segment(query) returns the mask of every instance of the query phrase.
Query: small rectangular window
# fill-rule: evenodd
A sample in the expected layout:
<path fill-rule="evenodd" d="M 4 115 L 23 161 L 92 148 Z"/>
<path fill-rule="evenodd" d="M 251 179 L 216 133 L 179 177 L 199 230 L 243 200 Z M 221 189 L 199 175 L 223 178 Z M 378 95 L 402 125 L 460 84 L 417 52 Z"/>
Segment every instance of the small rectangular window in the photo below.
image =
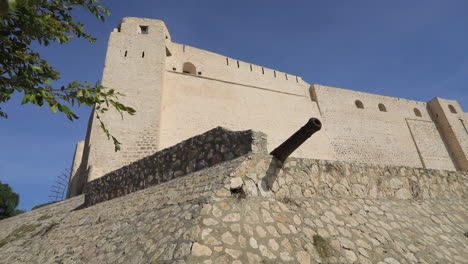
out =
<path fill-rule="evenodd" d="M 148 26 L 141 26 L 140 24 L 140 34 L 148 34 Z"/>

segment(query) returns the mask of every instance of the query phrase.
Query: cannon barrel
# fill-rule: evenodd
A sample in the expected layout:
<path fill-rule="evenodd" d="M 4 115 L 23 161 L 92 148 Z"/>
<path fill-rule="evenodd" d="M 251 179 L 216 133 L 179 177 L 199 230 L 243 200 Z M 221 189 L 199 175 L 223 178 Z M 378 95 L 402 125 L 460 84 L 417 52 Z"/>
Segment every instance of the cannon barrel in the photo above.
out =
<path fill-rule="evenodd" d="M 322 125 L 319 119 L 315 118 L 310 118 L 306 124 L 297 131 L 279 146 L 273 150 L 270 154 L 274 156 L 279 160 L 283 162 L 300 146 L 309 138 L 315 133 L 321 129 Z"/>

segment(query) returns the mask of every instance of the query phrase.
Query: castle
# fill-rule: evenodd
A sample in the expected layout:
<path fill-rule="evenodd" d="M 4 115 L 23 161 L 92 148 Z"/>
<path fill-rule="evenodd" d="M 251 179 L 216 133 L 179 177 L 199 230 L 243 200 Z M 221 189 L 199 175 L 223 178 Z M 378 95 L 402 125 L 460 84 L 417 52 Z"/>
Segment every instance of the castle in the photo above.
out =
<path fill-rule="evenodd" d="M 457 101 L 435 98 L 428 103 L 307 83 L 299 76 L 267 68 L 171 41 L 171 35 L 162 20 L 128 17 L 110 35 L 103 76 L 103 84 L 125 94 L 121 101 L 137 110 L 137 115 L 122 120 L 118 113 L 109 112 L 102 118 L 110 130 L 123 144 L 121 152 L 114 153 L 113 145 L 102 132 L 94 113 L 91 114 L 85 141 L 81 141 L 77 145 L 73 162 L 68 197 L 72 197 L 82 193 L 85 184 L 115 170 L 172 145 L 218 126 L 222 126 L 234 130 L 251 129 L 264 132 L 268 135 L 268 149 L 272 150 L 298 129 L 311 117 L 319 118 L 324 123 L 322 130 L 315 134 L 312 140 L 305 142 L 293 155 L 297 157 L 381 165 L 408 166 L 406 167 L 467 171 L 468 167 L 468 113 L 464 113 Z"/>
<path fill-rule="evenodd" d="M 137 107 L 138 115 L 124 120 L 116 113 L 105 114 L 105 120 L 110 129 L 124 143 L 122 152 L 114 153 L 112 143 L 105 138 L 93 113 L 90 118 L 86 140 L 77 145 L 67 199 L 0 221 L 0 263 L 215 263 L 251 264 L 270 263 L 350 263 L 373 264 L 442 263 L 468 263 L 468 178 L 467 165 L 468 137 L 464 126 L 468 116 L 455 101 L 436 98 L 426 103 L 363 93 L 319 85 L 309 85 L 299 77 L 172 42 L 163 21 L 126 17 L 110 37 L 103 83 L 128 95 L 124 103 Z M 268 153 L 305 123 L 312 116 L 321 119 L 324 126 L 284 162 Z"/>

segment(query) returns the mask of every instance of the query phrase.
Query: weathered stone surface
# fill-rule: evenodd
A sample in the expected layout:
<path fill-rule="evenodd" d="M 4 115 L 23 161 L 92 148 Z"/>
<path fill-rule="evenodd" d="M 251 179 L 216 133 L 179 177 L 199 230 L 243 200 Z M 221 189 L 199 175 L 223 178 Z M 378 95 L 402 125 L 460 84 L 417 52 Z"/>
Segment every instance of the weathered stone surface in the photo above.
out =
<path fill-rule="evenodd" d="M 399 190 L 406 190 L 405 179 L 401 180 L 403 184 L 392 183 L 400 189 L 391 188 L 389 180 L 399 177 L 394 168 L 346 166 L 341 163 L 295 159 L 294 168 L 289 161 L 282 169 L 268 166 L 270 157 L 254 155 L 243 157 L 186 175 L 119 198 L 97 204 L 88 208 L 75 210 L 83 204 L 82 196 L 38 209 L 13 218 L 0 221 L 0 235 L 0 241 L 8 241 L 0 247 L 0 263 L 119 263 L 262 263 L 260 261 L 302 263 L 418 263 L 465 263 L 468 258 L 465 233 L 468 210 L 466 190 L 457 185 L 466 186 L 466 173 L 447 174 L 442 171 L 418 170 L 406 169 L 404 175 L 411 177 L 420 177 L 421 189 L 428 191 L 430 199 L 407 197 L 400 199 L 397 194 Z M 277 173 L 278 192 L 269 197 L 247 195 L 241 198 L 230 195 L 230 179 L 244 175 L 249 168 L 254 170 L 260 179 L 266 174 Z M 355 184 L 376 184 L 380 199 L 356 198 L 353 193 L 334 195 L 331 187 L 311 181 L 321 181 L 317 174 L 326 169 L 329 177 L 338 177 L 334 180 L 328 179 L 330 185 L 339 184 L 352 190 Z M 38 224 L 34 231 L 10 241 L 9 234 L 25 224 Z M 324 238 L 323 246 L 332 248 L 331 255 L 325 259 L 317 248 L 316 234 Z M 314 197 L 305 197 L 304 188 L 314 188 Z M 379 173 L 390 170 L 392 176 L 380 179 Z M 286 195 L 297 188 L 301 189 L 291 196 L 279 196 L 282 189 Z M 423 181 L 439 183 L 437 188 L 424 185 Z M 218 190 L 227 190 L 227 196 L 217 196 Z M 378 178 L 381 184 L 373 183 Z M 258 167 L 265 172 L 257 172 Z M 447 180 L 443 177 L 454 177 Z"/>
<path fill-rule="evenodd" d="M 266 142 L 259 141 L 254 139 L 263 136 L 250 130 L 237 132 L 226 130 L 220 126 L 205 133 L 186 140 L 172 147 L 163 150 L 107 174 L 97 179 L 87 183 L 84 190 L 86 207 L 97 203 L 111 199 L 167 181 L 217 164 L 226 161 L 231 160 L 252 151 L 253 143 L 256 145 L 266 144 Z M 242 185 L 242 179 L 238 177 L 233 179 L 235 185 Z M 258 150 L 266 147 L 257 146 Z M 207 153 L 210 153 L 211 158 L 207 158 Z"/>

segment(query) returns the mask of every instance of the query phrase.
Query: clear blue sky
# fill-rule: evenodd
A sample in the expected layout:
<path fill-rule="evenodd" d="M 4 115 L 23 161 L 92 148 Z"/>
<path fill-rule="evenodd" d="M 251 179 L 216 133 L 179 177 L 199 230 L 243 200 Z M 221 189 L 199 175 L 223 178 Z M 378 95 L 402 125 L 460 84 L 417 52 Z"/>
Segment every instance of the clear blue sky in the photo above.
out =
<path fill-rule="evenodd" d="M 63 81 L 84 80 L 95 81 L 101 79 L 108 35 L 119 23 L 122 17 L 131 16 L 152 18 L 164 20 L 171 33 L 173 41 L 220 53 L 231 57 L 302 76 L 308 82 L 422 101 L 427 101 L 435 97 L 458 100 L 464 110 L 468 112 L 468 0 L 382 1 L 309 1 L 276 1 L 250 0 L 246 1 L 190 0 L 143 1 L 139 0 L 116 0 L 102 2 L 111 9 L 111 15 L 104 24 L 81 11 L 76 12 L 76 16 L 98 40 L 94 45 L 81 40 L 74 40 L 69 45 L 38 48 L 45 58 L 61 72 Z M 47 202 L 50 188 L 58 174 L 70 167 L 76 142 L 84 139 L 90 108 L 78 109 L 79 121 L 69 122 L 64 116 L 51 114 L 49 110 L 27 105 L 20 106 L 17 98 L 2 106 L 9 114 L 9 119 L 0 121 L 0 181 L 10 184 L 21 197 L 19 208 L 28 210 L 35 205 Z"/>

